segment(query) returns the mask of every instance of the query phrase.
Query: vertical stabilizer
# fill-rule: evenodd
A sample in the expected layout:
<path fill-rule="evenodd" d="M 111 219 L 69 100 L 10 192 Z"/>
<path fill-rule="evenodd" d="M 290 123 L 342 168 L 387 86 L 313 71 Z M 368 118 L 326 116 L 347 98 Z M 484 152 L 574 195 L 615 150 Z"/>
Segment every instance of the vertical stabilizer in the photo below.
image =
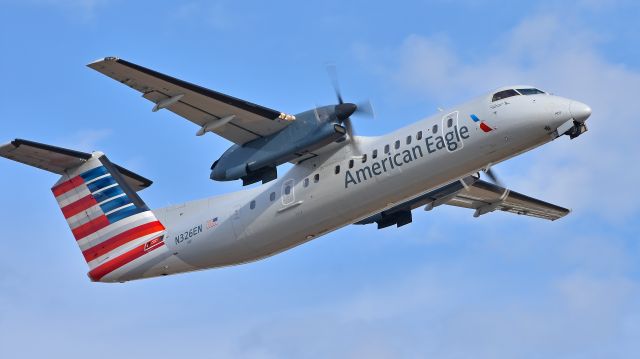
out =
<path fill-rule="evenodd" d="M 166 250 L 164 243 L 165 228 L 136 193 L 131 189 L 115 166 L 101 152 L 94 152 L 91 157 L 83 164 L 67 171 L 53 187 L 52 191 L 89 267 L 89 277 L 94 281 L 118 281 L 124 274 Z"/>
<path fill-rule="evenodd" d="M 136 192 L 151 185 L 151 181 L 126 169 L 111 163 L 103 153 L 95 152 L 91 154 L 20 139 L 16 139 L 10 143 L 0 146 L 0 156 L 20 162 L 61 175 L 57 183 L 53 186 L 52 191 L 89 267 L 89 276 L 93 281 L 116 282 L 148 277 L 162 259 L 168 257 L 168 250 L 164 242 L 165 228 Z"/>

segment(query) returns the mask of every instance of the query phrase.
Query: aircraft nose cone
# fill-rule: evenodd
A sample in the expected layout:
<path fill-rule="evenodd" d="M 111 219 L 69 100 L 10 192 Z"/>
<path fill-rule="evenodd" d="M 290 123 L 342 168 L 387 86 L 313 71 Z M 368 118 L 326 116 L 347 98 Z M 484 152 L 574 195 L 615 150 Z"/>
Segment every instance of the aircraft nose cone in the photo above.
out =
<path fill-rule="evenodd" d="M 578 101 L 572 101 L 570 105 L 570 112 L 574 120 L 579 122 L 583 122 L 589 118 L 592 112 L 591 108 L 587 105 Z"/>

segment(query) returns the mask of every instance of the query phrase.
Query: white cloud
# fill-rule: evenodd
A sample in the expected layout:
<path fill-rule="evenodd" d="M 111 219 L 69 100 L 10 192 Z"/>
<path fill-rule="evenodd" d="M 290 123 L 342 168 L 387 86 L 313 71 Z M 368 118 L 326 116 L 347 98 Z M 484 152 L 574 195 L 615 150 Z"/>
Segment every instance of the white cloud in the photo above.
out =
<path fill-rule="evenodd" d="M 591 131 L 574 141 L 563 138 L 511 163 L 528 162 L 518 168 L 518 173 L 508 171 L 510 165 L 502 165 L 509 183 L 513 189 L 569 206 L 577 213 L 595 215 L 615 223 L 630 218 L 640 211 L 640 193 L 637 185 L 640 181 L 640 167 L 630 165 L 639 159 L 640 146 L 636 136 L 640 131 L 640 122 L 633 120 L 640 111 L 640 102 L 636 99 L 640 81 L 640 72 L 622 64 L 612 63 L 599 53 L 598 46 L 604 40 L 577 22 L 551 15 L 540 15 L 525 20 L 488 47 L 496 50 L 486 58 L 478 60 L 468 58 L 468 54 L 456 51 L 444 36 L 426 37 L 410 34 L 394 52 L 398 58 L 385 62 L 386 71 L 378 71 L 398 86 L 408 91 L 451 104 L 462 101 L 496 87 L 514 83 L 529 83 L 563 96 L 577 99 L 590 104 L 594 112 L 592 117 L 587 123 Z M 358 53 L 374 50 L 359 48 Z M 384 66 L 376 63 L 375 68 L 380 70 Z"/>
<path fill-rule="evenodd" d="M 6 310 L 0 313 L 0 347 L 27 357 L 57 356 L 76 357 L 114 357 L 126 352 L 135 357 L 345 357 L 390 358 L 399 357 L 470 358 L 635 358 L 640 350 L 640 284 L 632 272 L 637 268 L 638 248 L 621 239 L 623 235 L 583 234 L 592 230 L 590 215 L 629 224 L 638 208 L 637 182 L 638 126 L 632 119 L 640 106 L 632 93 L 640 82 L 638 72 L 600 56 L 591 34 L 575 26 L 567 26 L 555 16 L 539 16 L 524 21 L 492 46 L 499 50 L 488 58 L 469 60 L 445 37 L 409 36 L 395 52 L 400 58 L 391 64 L 374 64 L 379 71 L 400 86 L 445 101 L 459 101 L 493 87 L 513 82 L 529 82 L 591 104 L 594 109 L 590 132 L 573 142 L 566 138 L 500 168 L 505 181 L 521 192 L 573 206 L 575 212 L 566 220 L 557 223 L 535 222 L 498 213 L 474 221 L 464 210 L 436 208 L 428 221 L 415 223 L 403 232 L 391 229 L 367 237 L 370 246 L 412 246 L 424 252 L 454 245 L 456 252 L 437 262 L 414 266 L 410 258 L 395 258 L 394 264 L 386 267 L 372 258 L 370 268 L 379 267 L 393 273 L 368 274 L 348 280 L 333 278 L 349 288 L 321 280 L 334 272 L 324 268 L 305 278 L 299 292 L 292 284 L 290 269 L 274 274 L 274 260 L 210 272 L 115 286 L 102 286 L 78 281 L 70 268 L 42 265 L 26 266 L 30 276 L 19 276 L 10 264 L 1 264 L 0 301 Z M 82 131 L 60 141 L 61 145 L 86 151 L 95 150 L 110 130 Z M 61 287 L 42 280 L 43 267 L 49 278 L 69 278 L 70 282 Z M 143 345 L 159 335 L 171 338 L 171 345 Z M 38 244 L 29 256 L 51 257 L 52 253 Z M 334 241 L 336 252 L 348 245 L 348 241 Z M 301 248 L 283 255 L 300 258 Z M 323 263 L 328 269 L 341 253 Z M 231 306 L 229 298 L 237 298 L 237 306 Z M 54 240 L 37 242 L 58 246 Z M 250 275 L 259 278 L 255 283 L 247 280 Z M 255 267 L 272 270 L 264 274 Z M 310 298 L 314 294 L 328 300 Z M 91 330 L 78 330 L 89 325 Z"/>
<path fill-rule="evenodd" d="M 619 277 L 603 278 L 578 272 L 555 275 L 542 281 L 538 278 L 522 288 L 499 275 L 493 278 L 481 273 L 483 268 L 476 263 L 460 263 L 452 266 L 427 266 L 405 275 L 400 281 L 396 276 L 388 281 L 376 281 L 376 286 L 358 291 L 351 297 L 323 305 L 306 307 L 298 310 L 267 314 L 259 318 L 238 323 L 238 327 L 229 328 L 226 350 L 242 357 L 363 357 L 383 358 L 406 357 L 466 358 L 613 357 L 632 357 L 638 346 L 632 338 L 640 334 L 638 327 L 630 324 L 640 316 L 636 300 L 640 292 L 638 283 Z"/>
<path fill-rule="evenodd" d="M 60 141 L 61 145 L 69 148 L 75 150 L 87 152 L 92 152 L 100 149 L 100 142 L 109 137 L 114 132 L 110 129 L 83 129 L 85 130 L 80 130 L 68 136 Z"/>
<path fill-rule="evenodd" d="M 211 1 L 203 3 L 197 2 L 190 2 L 179 5 L 172 15 L 177 20 L 189 23 L 200 23 L 218 30 L 224 30 L 233 27 L 238 21 L 237 17 L 232 12 L 229 8 L 229 5 L 223 1 Z"/>
<path fill-rule="evenodd" d="M 498 214 L 474 225 L 467 221 L 440 215 L 435 223 L 415 223 L 417 232 L 438 233 L 438 224 L 449 226 L 455 223 L 460 232 L 473 233 L 474 243 L 471 254 L 460 259 L 432 264 L 366 289 L 338 304 L 334 303 L 307 315 L 323 319 L 309 324 L 301 315 L 290 315 L 263 337 L 261 343 L 268 347 L 274 338 L 287 337 L 290 328 L 309 328 L 308 336 L 335 344 L 335 352 L 321 352 L 325 355 L 366 352 L 373 357 L 432 357 L 443 358 L 636 357 L 638 352 L 640 283 L 634 274 L 639 250 L 620 233 L 608 235 L 606 229 L 593 224 L 599 219 L 629 229 L 640 209 L 640 194 L 636 186 L 640 178 L 640 170 L 636 164 L 640 148 L 636 137 L 640 127 L 634 117 L 640 110 L 635 91 L 640 85 L 640 72 L 625 65 L 611 62 L 598 51 L 602 39 L 575 23 L 571 24 L 552 15 L 527 18 L 491 46 L 499 50 L 485 59 L 470 61 L 444 37 L 408 36 L 398 48 L 390 50 L 397 58 L 368 64 L 372 70 L 405 91 L 452 103 L 509 83 L 531 83 L 561 95 L 584 101 L 592 106 L 594 114 L 588 122 L 591 131 L 574 141 L 564 138 L 499 167 L 506 182 L 517 191 L 574 207 L 570 217 L 558 223 L 537 222 L 531 226 L 502 221 Z M 455 235 L 455 239 L 432 241 L 408 240 L 415 245 L 438 247 L 462 239 Z M 360 45 L 356 51 L 364 58 L 380 58 L 383 51 Z M 488 227 L 498 221 L 501 230 L 491 231 Z M 499 263 L 491 270 L 483 260 Z M 345 350 L 342 338 L 348 338 L 350 346 Z M 521 270 L 525 272 L 509 275 L 508 270 Z"/>

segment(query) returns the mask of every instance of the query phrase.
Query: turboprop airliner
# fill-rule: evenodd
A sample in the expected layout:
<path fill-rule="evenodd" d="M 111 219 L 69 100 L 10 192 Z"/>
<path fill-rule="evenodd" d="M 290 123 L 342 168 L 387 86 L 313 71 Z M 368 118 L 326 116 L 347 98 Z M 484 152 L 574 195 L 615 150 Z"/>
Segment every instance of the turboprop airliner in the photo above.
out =
<path fill-rule="evenodd" d="M 52 187 L 53 194 L 89 267 L 88 278 L 98 282 L 120 282 L 251 262 L 282 252 L 347 225 L 376 225 L 379 229 L 412 223 L 412 211 L 419 208 L 430 211 L 441 205 L 469 208 L 476 218 L 497 211 L 556 220 L 568 214 L 568 209 L 509 190 L 497 181 L 490 168 L 495 164 L 562 137 L 576 138 L 587 130 L 585 122 L 592 112 L 589 106 L 578 101 L 554 95 L 529 85 L 505 86 L 384 135 L 376 137 L 355 136 L 350 117 L 370 113 L 369 106 L 345 102 L 336 85 L 338 103 L 294 114 L 274 110 L 192 84 L 115 57 L 107 57 L 89 64 L 91 68 L 134 89 L 153 104 L 152 111 L 168 110 L 195 124 L 195 135 L 202 136 L 210 132 L 234 143 L 212 164 L 210 178 L 215 181 L 241 181 L 243 185 L 258 184 L 236 192 L 153 210 L 147 206 L 137 193 L 151 185 L 151 180 L 111 162 L 103 152 L 86 153 L 18 138 L 0 147 L 1 156 L 55 173 L 61 177 Z M 278 165 L 293 163 L 288 171 L 278 174 Z M 480 180 L 480 173 L 486 174 L 489 181 Z"/>

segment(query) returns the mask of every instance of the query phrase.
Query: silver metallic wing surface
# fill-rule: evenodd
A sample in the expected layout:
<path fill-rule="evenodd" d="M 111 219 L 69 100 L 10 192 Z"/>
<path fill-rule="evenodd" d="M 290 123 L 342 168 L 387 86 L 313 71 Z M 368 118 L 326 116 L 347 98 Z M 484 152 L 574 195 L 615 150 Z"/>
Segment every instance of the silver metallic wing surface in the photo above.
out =
<path fill-rule="evenodd" d="M 474 184 L 456 194 L 457 195 L 445 203 L 454 206 L 475 209 L 474 216 L 478 216 L 498 210 L 521 215 L 525 215 L 550 220 L 556 220 L 563 217 L 568 214 L 570 210 L 556 205 L 521 194 L 481 180 L 477 180 Z"/>
<path fill-rule="evenodd" d="M 21 139 L 16 139 L 6 145 L 0 145 L 0 156 L 61 175 L 65 173 L 66 170 L 78 167 L 92 157 L 90 153 L 81 152 Z M 120 166 L 114 165 L 132 189 L 138 191 L 148 187 L 154 182 Z"/>
<path fill-rule="evenodd" d="M 211 131 L 237 144 L 241 145 L 257 138 L 264 137 L 282 130 L 291 120 L 292 116 L 193 84 L 146 68 L 115 57 L 107 57 L 86 65 L 89 67 L 142 93 L 143 97 L 156 104 L 155 110 L 165 108 L 192 122 L 202 128 L 207 127 Z"/>

